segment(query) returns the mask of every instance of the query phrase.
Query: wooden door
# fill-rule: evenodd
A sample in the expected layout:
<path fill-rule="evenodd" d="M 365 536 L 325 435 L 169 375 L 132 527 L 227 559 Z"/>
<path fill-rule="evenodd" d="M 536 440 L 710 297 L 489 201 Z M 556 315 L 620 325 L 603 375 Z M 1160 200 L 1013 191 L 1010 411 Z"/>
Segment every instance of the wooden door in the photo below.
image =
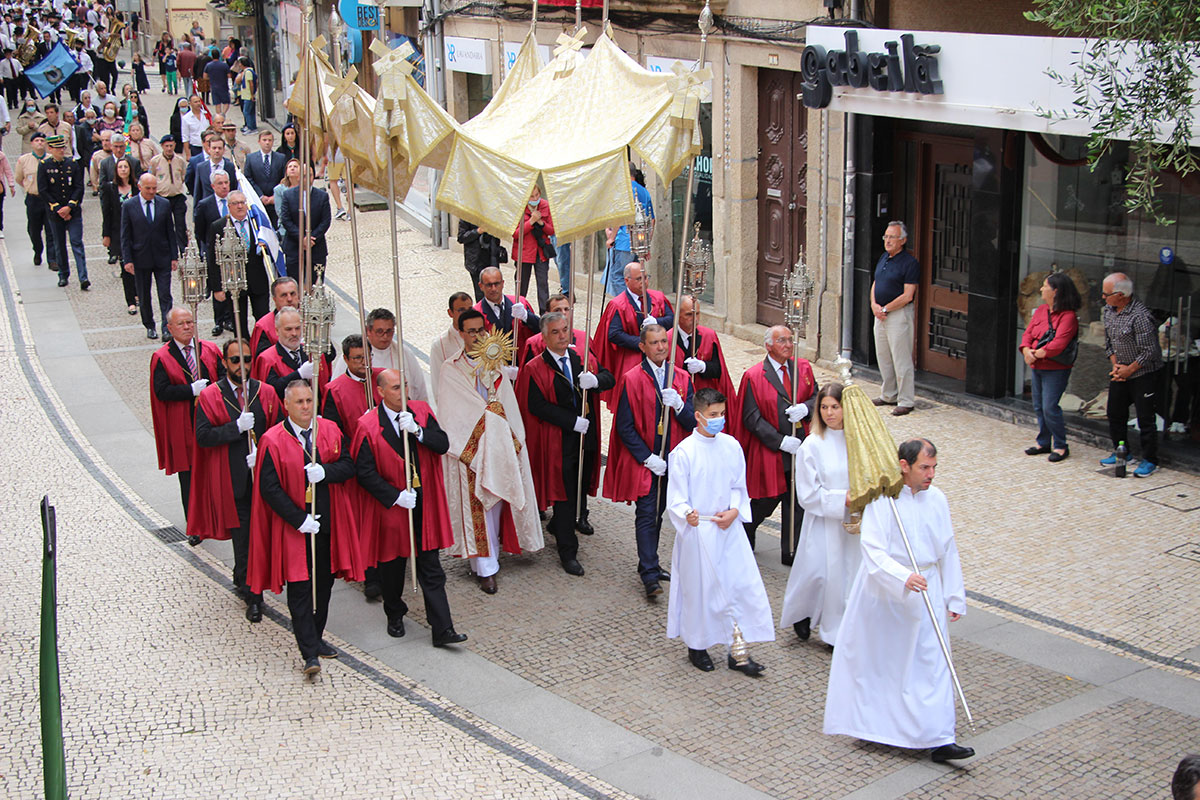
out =
<path fill-rule="evenodd" d="M 778 70 L 760 69 L 759 74 L 759 114 L 758 203 L 757 322 L 766 325 L 783 324 L 783 280 L 805 242 L 807 194 L 807 149 L 806 110 L 797 98 L 801 82 L 800 73 Z"/>
<path fill-rule="evenodd" d="M 898 136 L 898 162 L 907 166 L 896 171 L 896 180 L 915 184 L 895 187 L 895 195 L 906 208 L 905 220 L 909 226 L 908 246 L 921 264 L 921 281 L 918 291 L 916 321 L 916 364 L 918 368 L 959 380 L 965 380 L 966 368 L 968 294 L 970 263 L 970 236 L 973 142 L 967 139 L 904 132 Z"/>

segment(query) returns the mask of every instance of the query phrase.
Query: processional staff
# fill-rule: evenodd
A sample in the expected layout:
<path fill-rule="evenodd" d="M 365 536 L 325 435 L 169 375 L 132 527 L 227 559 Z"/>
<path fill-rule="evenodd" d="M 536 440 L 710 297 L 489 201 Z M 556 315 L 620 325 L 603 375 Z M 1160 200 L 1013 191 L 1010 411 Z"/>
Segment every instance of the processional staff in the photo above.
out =
<path fill-rule="evenodd" d="M 793 339 L 793 365 L 791 371 L 791 403 L 795 405 L 798 394 L 799 370 L 796 366 L 795 349 L 798 341 L 806 332 L 808 319 L 808 302 L 814 283 L 804 257 L 803 247 L 800 249 L 797 261 L 793 264 L 783 282 L 784 306 L 784 324 L 790 329 Z M 796 499 L 797 457 L 793 455 L 792 479 L 789 483 L 789 528 L 787 532 L 790 552 L 794 555 L 796 544 L 796 516 L 795 509 Z M 796 435 L 801 424 L 799 421 L 792 423 L 792 436 Z"/>
<path fill-rule="evenodd" d="M 307 454 L 313 463 L 318 463 L 319 450 L 318 443 L 318 423 L 319 419 L 317 404 L 322 359 L 329 348 L 331 329 L 334 321 L 336 305 L 334 296 L 321 279 L 324 265 L 318 265 L 315 270 L 318 281 L 301 299 L 301 314 L 304 333 L 304 348 L 314 368 L 311 380 L 313 399 L 312 434 L 312 453 Z M 316 609 L 316 533 L 311 534 L 313 605 Z M 316 519 L 316 485 L 310 481 L 306 490 L 306 502 L 310 507 L 310 512 Z"/>
<path fill-rule="evenodd" d="M 228 217 L 224 229 L 214 242 L 215 259 L 220 267 L 222 278 L 222 285 L 233 310 L 236 340 L 243 341 L 240 310 L 240 297 L 247 289 L 246 267 L 247 263 L 247 249 L 250 245 L 238 232 L 232 217 Z M 243 388 L 240 406 L 240 411 L 245 413 L 248 400 L 246 389 L 246 365 L 244 360 L 239 362 L 240 384 Z M 247 433 L 247 440 L 252 450 L 254 446 L 254 433 L 252 427 Z M 249 216 L 243 223 L 249 226 Z"/>

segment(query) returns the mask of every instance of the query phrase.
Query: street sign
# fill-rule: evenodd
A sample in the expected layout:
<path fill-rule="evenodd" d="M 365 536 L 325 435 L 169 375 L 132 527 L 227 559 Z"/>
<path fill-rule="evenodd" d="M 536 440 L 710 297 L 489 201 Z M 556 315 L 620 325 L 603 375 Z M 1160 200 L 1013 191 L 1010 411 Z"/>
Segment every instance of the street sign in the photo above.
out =
<path fill-rule="evenodd" d="M 379 30 L 379 16 L 380 10 L 377 6 L 363 3 L 358 0 L 339 0 L 338 9 L 340 16 L 347 26 L 360 31 L 373 30 Z"/>

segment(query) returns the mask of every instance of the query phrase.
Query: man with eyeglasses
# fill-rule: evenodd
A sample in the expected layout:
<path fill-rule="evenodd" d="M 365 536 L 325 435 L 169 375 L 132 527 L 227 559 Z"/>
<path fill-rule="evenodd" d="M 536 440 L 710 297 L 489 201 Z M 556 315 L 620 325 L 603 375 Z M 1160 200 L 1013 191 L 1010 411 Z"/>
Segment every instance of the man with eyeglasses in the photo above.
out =
<path fill-rule="evenodd" d="M 485 331 L 491 331 L 495 326 L 512 335 L 517 361 L 529 338 L 540 332 L 540 319 L 524 296 L 504 295 L 504 281 L 501 271 L 493 266 L 481 271 L 479 285 L 485 297 L 473 307 L 484 315 Z M 505 378 L 515 381 L 518 371 L 517 366 L 505 367 Z"/>
<path fill-rule="evenodd" d="M 269 313 L 269 289 L 271 281 L 258 242 L 258 223 L 249 214 L 249 207 L 245 194 L 240 191 L 231 191 L 226 197 L 228 215 L 218 219 L 207 228 L 207 239 L 205 247 L 208 265 L 208 285 L 215 301 L 222 303 L 229 311 L 232 318 L 232 302 L 223 287 L 221 270 L 216 257 L 216 242 L 228 231 L 235 232 L 247 254 L 245 267 L 246 290 L 239 295 L 237 312 L 240 321 L 242 336 L 247 335 L 247 315 L 248 305 L 256 320 Z"/>
<path fill-rule="evenodd" d="M 871 308 L 874 318 L 874 337 L 878 363 L 882 380 L 881 395 L 873 402 L 878 406 L 894 405 L 893 416 L 902 416 L 911 413 L 915 405 L 915 370 L 913 362 L 914 332 L 914 302 L 920 279 L 920 265 L 911 252 L 905 249 L 907 230 L 904 221 L 888 222 L 883 239 L 885 251 L 877 263 L 870 294 Z"/>
<path fill-rule="evenodd" d="M 250 379 L 251 351 L 248 341 L 232 339 L 225 343 L 223 350 L 225 377 L 203 389 L 197 398 L 195 417 L 196 448 L 192 471 L 187 528 L 188 536 L 203 539 L 232 540 L 234 559 L 232 578 L 235 591 L 248 604 L 244 617 L 253 624 L 262 620 L 262 594 L 250 592 L 246 578 L 249 544 L 249 527 L 253 494 L 253 472 L 257 455 L 256 441 L 281 418 L 282 404 L 272 386 Z"/>
<path fill-rule="evenodd" d="M 799 536 L 804 511 L 798 502 L 792 507 L 788 500 L 796 454 L 807 433 L 813 410 L 809 405 L 818 388 L 810 363 L 802 358 L 793 358 L 794 346 L 792 333 L 785 325 L 771 327 L 764 336 L 765 358 L 744 372 L 738 392 L 741 407 L 742 442 L 746 455 L 747 486 L 750 494 L 751 521 L 745 524 L 745 531 L 753 550 L 756 540 L 756 528 L 782 503 L 781 563 L 791 566 L 794 556 L 794 538 Z"/>

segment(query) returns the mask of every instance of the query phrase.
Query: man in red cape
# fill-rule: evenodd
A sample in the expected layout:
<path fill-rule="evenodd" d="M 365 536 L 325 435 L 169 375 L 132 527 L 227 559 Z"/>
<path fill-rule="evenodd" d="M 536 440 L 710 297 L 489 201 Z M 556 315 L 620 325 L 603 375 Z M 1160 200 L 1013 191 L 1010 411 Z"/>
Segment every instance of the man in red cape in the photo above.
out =
<path fill-rule="evenodd" d="M 191 311 L 177 306 L 168 313 L 166 323 L 171 339 L 152 355 L 150 363 L 150 399 L 153 427 L 159 467 L 168 475 L 177 474 L 180 484 L 182 504 L 186 520 L 189 510 L 191 471 L 195 447 L 194 414 L 196 398 L 210 382 L 218 380 L 224 374 L 220 349 L 215 344 L 195 338 L 195 323 Z M 195 546 L 200 540 L 189 538 L 189 543 Z"/>
<path fill-rule="evenodd" d="M 409 400 L 407 411 L 402 410 L 402 380 L 399 370 L 382 370 L 377 380 L 383 403 L 360 416 L 352 449 L 360 486 L 367 495 L 360 504 L 360 542 L 366 564 L 378 564 L 388 635 L 398 638 L 405 635 L 403 619 L 408 610 L 403 595 L 407 558 L 411 557 L 409 518 L 410 510 L 417 544 L 416 567 L 434 647 L 464 642 L 468 636 L 455 632 L 445 589 L 445 574 L 440 563 L 439 551 L 454 544 L 446 496 L 441 456 L 449 450 L 449 439 L 424 401 Z M 407 436 L 410 456 L 415 456 L 411 490 L 407 486 L 403 436 Z"/>
<path fill-rule="evenodd" d="M 284 276 L 275 279 L 271 285 L 271 294 L 274 305 L 273 310 L 261 318 L 257 319 L 252 330 L 250 342 L 252 353 L 256 356 L 273 345 L 278 341 L 275 325 L 275 312 L 286 307 L 299 308 L 299 291 L 298 284 L 295 278 Z"/>
<path fill-rule="evenodd" d="M 561 313 L 565 315 L 572 332 L 569 342 L 569 346 L 582 359 L 588 343 L 588 338 L 585 331 L 573 328 L 573 315 L 571 307 L 571 301 L 565 294 L 553 294 L 548 301 L 548 313 Z M 547 349 L 543 332 L 528 338 L 525 347 L 521 352 L 520 364 L 524 365 Z M 597 367 L 595 353 L 593 352 L 589 366 L 593 368 Z M 544 318 L 541 324 L 544 332 Z"/>
<path fill-rule="evenodd" d="M 278 340 L 275 344 L 255 356 L 252 371 L 252 378 L 269 383 L 281 397 L 287 386 L 295 380 L 312 381 L 313 363 L 302 344 L 303 327 L 301 313 L 293 307 L 287 307 L 274 312 Z M 323 392 L 330 379 L 332 358 L 329 354 L 323 354 L 320 360 L 319 390 Z"/>
<path fill-rule="evenodd" d="M 527 340 L 540 331 L 540 321 L 529 302 L 523 297 L 504 295 L 504 277 L 497 267 L 489 267 L 480 272 L 480 287 L 485 297 L 473 307 L 484 315 L 485 331 L 490 331 L 496 327 L 513 335 L 515 348 L 514 352 L 519 356 L 524 350 Z"/>
<path fill-rule="evenodd" d="M 796 514 L 794 531 L 798 537 L 804 511 L 797 502 L 793 510 L 787 501 L 793 476 L 792 467 L 796 454 L 807 431 L 813 413 L 808 404 L 819 389 L 809 362 L 803 358 L 793 361 L 794 344 L 791 331 L 783 325 L 770 328 L 763 339 L 767 357 L 744 373 L 738 393 L 741 422 L 740 440 L 746 453 L 747 483 L 751 499 L 752 520 L 744 526 L 753 549 L 757 527 L 782 502 L 781 562 L 791 566 L 794 555 L 794 542 L 789 540 L 791 514 Z M 797 382 L 797 390 L 793 398 L 793 377 Z"/>
<path fill-rule="evenodd" d="M 306 675 L 320 672 L 319 657 L 337 657 L 338 651 L 322 640 L 334 576 L 361 582 L 363 569 L 351 486 L 345 484 L 355 476 L 355 467 L 341 430 L 333 423 L 317 417 L 310 385 L 296 380 L 286 387 L 283 401 L 288 417 L 267 431 L 259 442 L 251 517 L 248 581 L 251 592 L 260 593 L 266 589 L 279 594 L 286 583 L 288 607 Z M 311 538 L 315 535 L 316 608 L 313 603 L 310 567 L 313 558 Z M 315 490 L 315 514 L 305 495 L 310 486 Z M 317 423 L 316 442 L 313 438 L 313 422 Z"/>
<path fill-rule="evenodd" d="M 378 368 L 372 369 L 372 378 L 368 383 L 366 362 L 361 334 L 351 334 L 342 340 L 342 356 L 348 370 L 324 386 L 320 411 L 322 417 L 334 421 L 345 433 L 347 438 L 353 441 L 357 433 L 358 420 L 368 410 L 367 391 L 371 391 L 374 406 L 378 406 L 381 401 L 381 395 L 375 380 L 384 369 Z"/>
<path fill-rule="evenodd" d="M 674 324 L 674 311 L 663 292 L 647 289 L 643 266 L 635 261 L 626 265 L 623 271 L 627 289 L 607 303 L 598 325 L 593 346 L 601 364 L 619 378 L 642 361 L 639 333 L 648 325 L 658 324 L 669 330 Z M 613 392 L 606 397 L 610 412 L 615 413 L 619 393 Z M 646 314 L 642 304 L 649 301 L 650 313 Z"/>
<path fill-rule="evenodd" d="M 715 389 L 725 397 L 729 411 L 727 424 L 724 432 L 737 438 L 740 420 L 735 412 L 737 408 L 734 387 L 715 331 L 708 327 L 697 325 L 696 301 L 692 295 L 682 295 L 674 328 L 671 332 L 676 349 L 675 364 L 688 371 L 695 392 L 705 388 Z"/>
<path fill-rule="evenodd" d="M 691 390 L 686 372 L 676 366 L 668 386 L 666 357 L 670 346 L 667 330 L 657 323 L 643 327 L 640 337 L 644 359 L 621 377 L 616 393 L 618 400 L 610 441 L 603 495 L 614 502 L 635 502 L 635 531 L 639 562 L 638 570 L 649 598 L 663 593 L 659 582 L 671 580 L 668 572 L 660 568 L 658 546 L 665 501 L 661 493 L 668 465 L 663 455 L 663 435 L 659 428 L 664 405 L 672 410 L 666 429 L 667 454 L 695 427 Z"/>
<path fill-rule="evenodd" d="M 246 579 L 249 544 L 249 527 L 253 494 L 253 469 L 256 458 L 255 441 L 277 422 L 282 409 L 278 396 L 269 385 L 249 379 L 250 348 L 248 342 L 230 339 L 223 347 L 225 378 L 205 388 L 199 396 L 195 416 L 196 448 L 192 472 L 190 512 L 187 522 L 187 534 L 202 539 L 233 540 L 233 582 L 235 590 L 247 603 L 246 619 L 256 624 L 262 617 L 262 596 L 248 590 Z M 247 377 L 243 386 L 243 369 Z"/>
<path fill-rule="evenodd" d="M 561 564 L 568 574 L 582 576 L 585 572 L 578 560 L 577 530 L 589 536 L 595 532 L 589 522 L 585 498 L 576 517 L 578 477 L 580 464 L 580 436 L 584 437 L 584 483 L 588 494 L 595 495 L 599 482 L 599 444 L 600 426 L 598 408 L 593 395 L 586 414 L 583 409 L 583 390 L 602 391 L 612 388 L 616 381 L 604 367 L 588 366 L 598 372 L 584 371 L 580 354 L 567 346 L 571 338 L 568 316 L 554 310 L 542 317 L 542 334 L 545 338 L 545 348 L 522 367 L 515 391 L 521 406 L 538 506 L 541 511 L 554 506 L 548 529 L 555 536 Z"/>

